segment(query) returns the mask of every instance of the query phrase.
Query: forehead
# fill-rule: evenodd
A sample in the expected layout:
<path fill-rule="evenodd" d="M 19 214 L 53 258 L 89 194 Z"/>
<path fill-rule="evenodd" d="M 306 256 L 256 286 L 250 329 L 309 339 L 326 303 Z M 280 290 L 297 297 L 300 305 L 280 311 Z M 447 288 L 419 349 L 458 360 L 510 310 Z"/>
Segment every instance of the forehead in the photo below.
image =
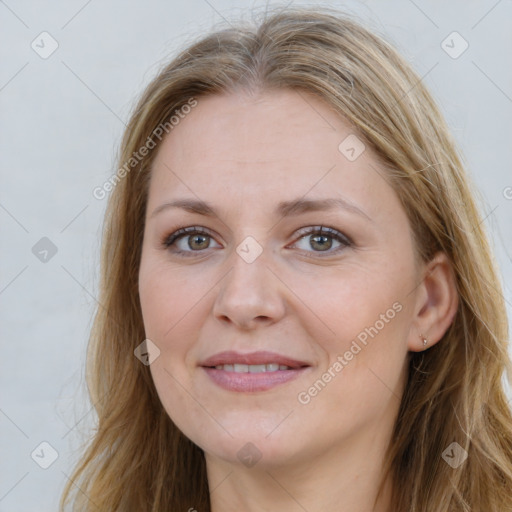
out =
<path fill-rule="evenodd" d="M 316 197 L 342 195 L 357 203 L 368 202 L 367 209 L 383 208 L 387 201 L 397 201 L 394 192 L 384 180 L 377 160 L 372 151 L 356 135 L 353 128 L 327 104 L 309 93 L 287 90 L 253 94 L 242 92 L 198 98 L 198 105 L 187 114 L 162 142 L 153 166 L 149 203 L 153 204 L 174 197 L 195 195 L 201 198 L 216 196 L 222 202 L 238 202 L 239 207 L 251 200 L 261 206 L 266 202 L 308 195 Z M 374 199 L 380 197 L 378 206 Z"/>

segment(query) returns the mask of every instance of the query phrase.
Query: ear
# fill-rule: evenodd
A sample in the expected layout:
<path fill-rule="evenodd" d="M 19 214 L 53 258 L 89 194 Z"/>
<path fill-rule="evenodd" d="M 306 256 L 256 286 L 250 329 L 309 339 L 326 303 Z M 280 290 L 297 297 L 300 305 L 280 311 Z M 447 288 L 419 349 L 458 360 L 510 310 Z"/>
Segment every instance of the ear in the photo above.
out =
<path fill-rule="evenodd" d="M 422 270 L 422 282 L 417 288 L 415 309 L 408 341 L 408 347 L 410 351 L 421 351 L 429 348 L 438 342 L 443 336 L 453 321 L 457 310 L 459 301 L 453 269 L 450 260 L 444 252 L 438 252 Z M 423 342 L 423 337 L 429 341 L 426 346 Z"/>

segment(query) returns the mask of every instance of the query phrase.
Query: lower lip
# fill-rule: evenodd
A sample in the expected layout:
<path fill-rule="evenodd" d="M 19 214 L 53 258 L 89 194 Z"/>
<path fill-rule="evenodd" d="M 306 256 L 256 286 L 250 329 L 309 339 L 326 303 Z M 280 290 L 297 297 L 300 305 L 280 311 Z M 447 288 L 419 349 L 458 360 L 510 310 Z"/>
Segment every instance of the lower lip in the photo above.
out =
<path fill-rule="evenodd" d="M 265 391 L 292 380 L 303 374 L 310 367 L 303 367 L 298 369 L 286 370 L 279 370 L 272 372 L 248 373 L 242 373 L 227 371 L 206 367 L 202 367 L 208 375 L 216 384 L 222 388 L 230 391 L 247 392 Z"/>

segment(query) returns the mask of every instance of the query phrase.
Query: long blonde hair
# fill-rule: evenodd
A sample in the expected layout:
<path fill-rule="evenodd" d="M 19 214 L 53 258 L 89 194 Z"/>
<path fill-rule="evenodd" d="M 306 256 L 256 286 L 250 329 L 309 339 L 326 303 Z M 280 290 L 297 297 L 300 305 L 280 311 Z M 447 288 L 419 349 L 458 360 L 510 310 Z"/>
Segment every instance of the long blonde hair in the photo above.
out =
<path fill-rule="evenodd" d="M 138 161 L 131 160 L 152 134 L 191 99 L 241 88 L 285 89 L 312 92 L 338 112 L 376 152 L 391 186 L 395 189 L 408 216 L 414 235 L 419 257 L 427 263 L 436 251 L 446 252 L 453 266 L 460 305 L 455 318 L 442 340 L 429 350 L 411 354 L 408 379 L 388 452 L 387 467 L 395 484 L 391 508 L 394 512 L 499 511 L 512 510 L 512 417 L 501 382 L 506 370 L 512 376 L 507 350 L 508 327 L 500 281 L 462 158 L 435 103 L 417 75 L 389 43 L 357 22 L 335 10 L 324 8 L 287 8 L 266 15 L 256 26 L 244 23 L 205 35 L 174 58 L 148 86 L 131 117 L 122 142 L 118 163 L 132 162 L 119 173 L 109 199 L 104 228 L 99 302 L 88 348 L 87 386 L 98 417 L 96 430 L 62 495 L 61 511 L 71 502 L 75 511 L 153 511 L 210 510 L 204 453 L 177 429 L 159 401 L 148 367 L 134 357 L 134 350 L 145 337 L 138 293 L 138 274 L 144 225 L 148 179 L 158 146 Z M 443 460 L 442 453 L 455 441 L 469 454 L 464 463 L 455 469 Z"/>

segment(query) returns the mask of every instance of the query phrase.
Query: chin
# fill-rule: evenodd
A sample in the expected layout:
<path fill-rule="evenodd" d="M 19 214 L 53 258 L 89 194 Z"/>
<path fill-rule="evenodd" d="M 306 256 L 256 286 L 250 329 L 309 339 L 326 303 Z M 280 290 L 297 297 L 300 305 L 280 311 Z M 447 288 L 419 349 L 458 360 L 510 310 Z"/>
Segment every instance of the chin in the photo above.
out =
<path fill-rule="evenodd" d="M 226 426 L 229 433 L 224 431 L 208 436 L 201 435 L 196 439 L 192 439 L 205 453 L 205 455 L 221 460 L 228 463 L 240 465 L 249 468 L 268 469 L 295 463 L 302 457 L 307 449 L 301 442 L 297 432 L 291 432 L 285 429 L 280 432 L 277 428 L 268 436 L 270 430 L 263 428 L 257 428 L 253 422 L 235 425 Z"/>
<path fill-rule="evenodd" d="M 250 469 L 269 470 L 278 467 L 282 467 L 296 463 L 298 458 L 298 449 L 291 446 L 287 446 L 281 439 L 270 442 L 268 438 L 262 437 L 262 438 L 250 440 L 237 438 L 223 440 L 223 442 L 215 444 L 208 442 L 206 446 L 202 448 L 206 455 L 211 457 L 220 459 L 225 462 Z"/>

